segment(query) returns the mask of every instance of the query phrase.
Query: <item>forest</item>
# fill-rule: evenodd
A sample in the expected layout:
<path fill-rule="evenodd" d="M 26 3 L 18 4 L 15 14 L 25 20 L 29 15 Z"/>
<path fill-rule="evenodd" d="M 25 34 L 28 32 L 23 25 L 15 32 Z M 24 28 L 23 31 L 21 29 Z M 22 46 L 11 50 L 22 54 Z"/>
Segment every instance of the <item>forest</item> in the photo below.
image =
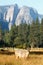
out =
<path fill-rule="evenodd" d="M 0 47 L 10 47 L 23 48 L 25 49 L 29 47 L 33 48 L 36 47 L 43 47 L 43 18 L 40 23 L 37 17 L 36 21 L 32 21 L 32 23 L 30 24 L 22 23 L 18 26 L 15 25 L 15 24 L 12 26 L 10 31 L 5 30 L 3 31 L 1 27 L 1 24 L 0 27 Z"/>

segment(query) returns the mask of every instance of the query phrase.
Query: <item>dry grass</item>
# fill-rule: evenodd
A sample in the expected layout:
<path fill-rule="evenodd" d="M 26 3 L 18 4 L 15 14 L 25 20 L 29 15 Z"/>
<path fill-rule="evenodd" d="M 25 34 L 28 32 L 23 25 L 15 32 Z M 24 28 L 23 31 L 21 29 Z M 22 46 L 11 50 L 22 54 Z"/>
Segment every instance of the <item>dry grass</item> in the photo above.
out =
<path fill-rule="evenodd" d="M 30 52 L 43 52 L 43 48 L 32 48 L 31 47 Z"/>
<path fill-rule="evenodd" d="M 15 55 L 14 55 L 14 53 L 12 54 L 12 53 L 14 50 L 12 49 L 9 50 L 9 51 L 6 52 L 6 51 L 2 51 L 2 52 L 0 52 L 0 65 L 43 65 L 43 53 L 42 54 L 40 53 L 40 54 L 35 54 L 34 53 L 29 55 L 29 58 L 28 59 L 16 59 Z M 31 52 L 32 52 L 37 49 L 32 49 Z M 42 51 L 43 52 L 43 49 L 41 49 Z M 9 54 L 9 51 L 10 51 L 10 54 Z M 40 50 L 39 48 L 38 50 Z M 6 50 L 6 48 L 5 49 Z M 4 52 L 2 53 L 2 52 Z M 10 50 L 11 50 L 11 51 Z M 12 51 L 12 52 L 11 51 Z M 36 52 L 36 51 L 35 52 Z"/>
<path fill-rule="evenodd" d="M 7 55 L 3 54 L 5 55 L 1 54 L 0 55 L 0 65 L 43 65 L 43 55 L 34 55 L 36 54 L 29 55 L 29 58 L 27 59 L 16 59 L 15 55 Z"/>

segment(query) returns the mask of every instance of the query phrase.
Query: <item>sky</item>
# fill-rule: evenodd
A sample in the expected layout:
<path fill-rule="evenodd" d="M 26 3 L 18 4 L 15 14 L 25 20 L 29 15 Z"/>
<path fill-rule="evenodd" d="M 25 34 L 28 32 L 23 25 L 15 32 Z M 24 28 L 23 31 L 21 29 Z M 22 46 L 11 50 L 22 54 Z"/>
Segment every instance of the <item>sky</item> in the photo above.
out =
<path fill-rule="evenodd" d="M 0 6 L 7 5 L 11 5 L 18 4 L 19 7 L 26 6 L 28 6 L 34 8 L 38 11 L 39 14 L 43 14 L 43 0 L 0 0 Z"/>

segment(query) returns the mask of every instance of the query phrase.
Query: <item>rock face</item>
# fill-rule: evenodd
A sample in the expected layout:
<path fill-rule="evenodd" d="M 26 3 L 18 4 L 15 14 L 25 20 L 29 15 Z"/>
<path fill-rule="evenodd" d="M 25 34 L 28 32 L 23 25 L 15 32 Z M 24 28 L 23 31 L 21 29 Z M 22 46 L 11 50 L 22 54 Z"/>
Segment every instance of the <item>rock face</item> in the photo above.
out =
<path fill-rule="evenodd" d="M 21 8 L 19 13 L 16 19 L 16 23 L 15 21 L 16 25 L 18 25 L 22 23 L 27 23 L 28 24 L 32 22 L 32 20 L 36 20 L 36 19 L 38 16 L 38 14 L 36 10 L 33 10 L 33 8 L 30 8 L 25 6 Z"/>
<path fill-rule="evenodd" d="M 17 4 L 13 5 L 5 6 L 0 6 L 0 23 L 2 27 L 3 31 L 4 29 L 8 30 L 6 29 L 10 30 L 12 25 L 15 23 L 17 25 L 21 25 L 19 24 L 24 23 L 28 24 L 32 22 L 32 20 L 36 20 L 37 16 L 39 19 L 40 20 L 41 20 L 43 16 L 43 15 L 39 15 L 37 11 L 34 9 L 30 7 L 24 6 L 21 8 L 19 8 Z"/>
<path fill-rule="evenodd" d="M 10 31 L 11 27 L 15 22 L 17 15 L 19 11 L 18 6 L 17 5 L 9 7 L 8 11 L 7 12 L 7 16 L 6 14 L 5 19 L 8 23 L 9 21 L 9 29 Z"/>
<path fill-rule="evenodd" d="M 5 26 L 8 26 L 8 28 L 10 31 L 11 27 L 15 22 L 18 13 L 19 11 L 18 5 L 16 4 L 15 5 L 11 5 L 11 6 L 0 6 L 0 24 L 2 22 L 2 24 L 4 23 Z M 5 23 L 8 23 L 8 24 L 5 24 Z M 2 28 L 3 28 L 3 25 L 2 25 Z M 6 27 L 5 28 L 6 28 Z"/>

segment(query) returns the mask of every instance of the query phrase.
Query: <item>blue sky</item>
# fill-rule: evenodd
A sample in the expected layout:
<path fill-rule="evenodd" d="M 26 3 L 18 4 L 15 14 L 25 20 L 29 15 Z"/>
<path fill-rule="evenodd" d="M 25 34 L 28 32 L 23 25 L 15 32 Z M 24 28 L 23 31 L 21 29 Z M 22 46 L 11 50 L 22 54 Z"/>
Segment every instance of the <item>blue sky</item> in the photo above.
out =
<path fill-rule="evenodd" d="M 16 5 L 17 3 L 19 7 L 22 7 L 23 5 L 35 8 L 38 12 L 39 14 L 43 14 L 43 0 L 0 0 L 0 6 L 3 5 L 11 5 L 16 3 Z"/>

